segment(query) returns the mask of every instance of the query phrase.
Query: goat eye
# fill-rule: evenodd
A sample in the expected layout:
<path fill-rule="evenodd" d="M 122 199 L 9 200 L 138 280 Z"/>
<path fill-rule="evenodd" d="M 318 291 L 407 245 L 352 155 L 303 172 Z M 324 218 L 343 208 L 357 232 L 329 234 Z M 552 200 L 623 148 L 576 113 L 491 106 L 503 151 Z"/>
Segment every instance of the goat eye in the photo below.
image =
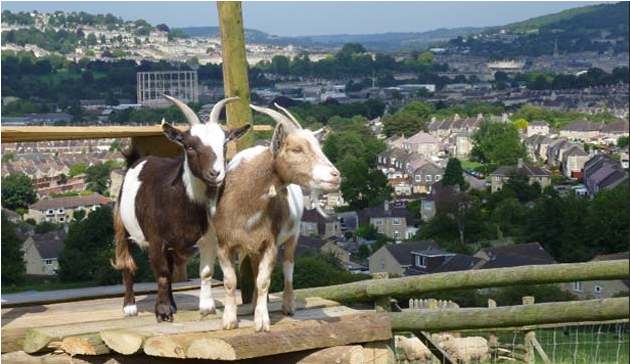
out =
<path fill-rule="evenodd" d="M 302 153 L 302 149 L 300 148 L 293 148 L 291 151 L 294 153 Z"/>

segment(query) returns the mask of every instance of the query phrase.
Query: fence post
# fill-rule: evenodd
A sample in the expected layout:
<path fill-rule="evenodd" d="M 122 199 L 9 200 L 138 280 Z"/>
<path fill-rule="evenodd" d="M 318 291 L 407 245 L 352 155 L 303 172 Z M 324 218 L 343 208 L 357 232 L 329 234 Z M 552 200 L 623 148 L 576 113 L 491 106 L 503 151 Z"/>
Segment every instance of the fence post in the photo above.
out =
<path fill-rule="evenodd" d="M 497 347 L 498 347 L 499 341 L 498 343 L 498 338 L 495 332 L 491 332 L 489 338 L 489 344 L 490 348 Z M 496 308 L 497 306 L 496 301 L 492 299 L 488 299 L 488 308 Z"/>
<path fill-rule="evenodd" d="M 242 13 L 242 6 L 240 1 L 218 1 L 217 5 L 221 35 L 221 45 L 224 92 L 226 97 L 238 96 L 241 100 L 226 105 L 227 122 L 229 126 L 234 127 L 243 125 L 247 123 L 251 124 L 253 119 L 252 112 L 249 106 L 250 102 L 250 96 L 248 78 L 248 66 L 246 57 L 245 40 Z M 239 282 L 243 304 L 252 302 L 255 280 L 254 274 L 251 265 L 251 258 L 247 255 L 239 254 Z M 249 133 L 235 142 L 228 143 L 227 157 L 233 156 L 237 150 L 247 148 L 253 144 L 253 134 Z"/>
<path fill-rule="evenodd" d="M 379 297 L 375 299 L 374 304 L 376 312 L 390 312 L 391 310 L 391 301 L 389 296 L 384 296 L 386 297 Z M 388 279 L 390 275 L 386 272 L 379 272 L 372 275 L 373 279 Z"/>
<path fill-rule="evenodd" d="M 524 343 L 526 348 L 525 362 L 530 363 L 534 363 L 535 361 L 534 345 L 535 335 L 535 331 L 532 330 L 525 333 Z M 523 296 L 522 301 L 523 305 L 533 305 L 536 299 L 532 296 Z"/>

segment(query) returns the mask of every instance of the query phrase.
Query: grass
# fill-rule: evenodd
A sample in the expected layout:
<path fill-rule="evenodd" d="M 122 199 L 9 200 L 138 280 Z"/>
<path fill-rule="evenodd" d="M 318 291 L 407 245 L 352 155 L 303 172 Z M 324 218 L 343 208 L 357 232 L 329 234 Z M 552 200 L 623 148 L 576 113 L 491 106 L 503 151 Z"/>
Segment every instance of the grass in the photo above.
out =
<path fill-rule="evenodd" d="M 66 289 L 81 288 L 92 287 L 97 286 L 97 283 L 92 281 L 82 282 L 59 282 L 53 281 L 51 282 L 39 282 L 27 283 L 15 286 L 3 285 L 2 284 L 1 291 L 2 294 L 8 294 L 24 292 L 31 291 L 50 291 Z"/>
<path fill-rule="evenodd" d="M 483 164 L 477 162 L 465 160 L 464 159 L 461 163 L 462 168 L 465 169 L 470 168 L 475 169 L 479 168 L 483 166 Z"/>

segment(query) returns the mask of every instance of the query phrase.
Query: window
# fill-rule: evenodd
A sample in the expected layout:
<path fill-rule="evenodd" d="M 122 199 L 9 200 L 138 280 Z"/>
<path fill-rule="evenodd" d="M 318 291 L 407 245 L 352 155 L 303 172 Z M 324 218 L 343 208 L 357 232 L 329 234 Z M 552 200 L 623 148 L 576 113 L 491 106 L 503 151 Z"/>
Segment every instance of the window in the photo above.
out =
<path fill-rule="evenodd" d="M 424 209 L 427 210 L 433 210 L 433 206 L 432 203 L 425 203 L 424 205 Z"/>
<path fill-rule="evenodd" d="M 63 214 L 64 213 L 64 209 L 63 208 L 59 208 L 58 211 L 59 214 Z"/>
<path fill-rule="evenodd" d="M 383 260 L 381 260 L 380 267 L 381 265 L 381 269 L 385 269 L 385 261 Z"/>
<path fill-rule="evenodd" d="M 435 175 L 435 179 L 436 183 L 438 181 L 440 181 L 441 177 L 441 175 Z"/>
<path fill-rule="evenodd" d="M 394 218 L 393 221 L 393 225 L 401 225 L 401 219 L 399 218 Z"/>
<path fill-rule="evenodd" d="M 601 294 L 602 292 L 602 287 L 599 285 L 595 285 L 594 290 L 595 293 L 597 294 Z"/>
<path fill-rule="evenodd" d="M 425 175 L 425 181 L 428 182 L 432 182 L 432 176 L 430 175 Z"/>
<path fill-rule="evenodd" d="M 427 265 L 427 257 L 419 255 L 418 255 L 416 256 L 415 257 L 415 262 L 416 266 L 422 267 L 426 267 Z"/>
<path fill-rule="evenodd" d="M 60 222 L 64 222 L 65 220 L 65 218 L 63 217 L 59 217 L 58 220 Z"/>
<path fill-rule="evenodd" d="M 396 230 L 395 232 L 394 230 L 394 238 L 399 238 L 400 236 L 400 232 Z"/>
<path fill-rule="evenodd" d="M 421 182 L 421 175 L 415 175 L 415 182 Z"/>
<path fill-rule="evenodd" d="M 52 265 L 52 259 L 47 259 L 45 260 L 44 261 L 45 265 Z"/>
<path fill-rule="evenodd" d="M 582 282 L 580 281 L 576 281 L 578 282 L 573 282 L 573 291 L 576 292 L 582 292 Z"/>
<path fill-rule="evenodd" d="M 381 219 L 375 219 L 374 221 L 375 225 L 379 226 L 383 225 L 383 220 Z"/>
<path fill-rule="evenodd" d="M 54 210 L 53 209 L 49 209 L 47 213 L 48 214 L 54 214 Z"/>

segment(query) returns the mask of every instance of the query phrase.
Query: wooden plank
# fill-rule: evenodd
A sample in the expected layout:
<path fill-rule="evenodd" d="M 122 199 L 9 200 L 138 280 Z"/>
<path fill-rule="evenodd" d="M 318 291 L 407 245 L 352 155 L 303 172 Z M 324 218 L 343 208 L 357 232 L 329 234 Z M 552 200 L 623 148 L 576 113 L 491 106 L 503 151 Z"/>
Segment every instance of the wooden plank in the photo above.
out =
<path fill-rule="evenodd" d="M 271 331 L 267 333 L 256 333 L 250 328 L 243 328 L 227 331 L 196 333 L 149 338 L 145 344 L 144 351 L 149 355 L 173 357 L 224 360 L 238 360 L 334 346 L 391 339 L 391 329 L 388 318 L 378 317 L 371 313 L 364 313 L 350 316 L 293 322 L 276 324 L 271 326 Z"/>
<path fill-rule="evenodd" d="M 386 340 L 384 341 L 380 341 L 368 343 L 363 344 L 364 364 L 393 364 L 397 363 L 391 340 Z"/>
<path fill-rule="evenodd" d="M 295 290 L 297 298 L 315 296 L 342 302 L 371 301 L 376 297 L 388 296 L 397 297 L 407 297 L 418 294 L 456 289 L 481 288 L 521 285 L 598 280 L 628 279 L 630 275 L 630 267 L 628 259 L 614 261 L 558 264 L 475 270 L 440 273 L 410 277 L 396 278 L 385 280 L 369 280 L 330 286 Z"/>
<path fill-rule="evenodd" d="M 580 301 L 545 303 L 530 305 L 510 306 L 494 308 L 466 308 L 437 310 L 433 311 L 421 310 L 409 310 L 399 313 L 385 313 L 379 314 L 392 318 L 392 328 L 397 331 L 442 331 L 468 329 L 492 329 L 500 327 L 507 327 L 548 323 L 574 322 L 580 320 L 588 321 L 626 319 L 629 315 L 629 301 L 627 297 L 618 298 L 600 299 Z"/>
<path fill-rule="evenodd" d="M 533 337 L 532 342 L 533 345 L 536 350 L 540 356 L 543 360 L 545 364 L 551 364 L 551 361 L 544 350 L 539 342 L 536 337 Z"/>
<path fill-rule="evenodd" d="M 174 315 L 174 324 L 156 324 L 154 315 L 149 315 L 97 321 L 33 328 L 25 332 L 22 347 L 27 353 L 33 353 L 46 349 L 50 342 L 61 340 L 69 337 L 101 332 L 101 331 L 122 329 L 134 327 L 146 327 L 149 332 L 161 333 L 172 332 L 178 328 L 182 327 L 182 323 L 188 323 L 187 327 L 197 327 L 194 325 L 207 325 L 203 322 L 215 320 L 221 316 L 217 315 L 202 316 L 196 311 L 180 311 Z M 301 309 L 306 309 L 337 306 L 337 302 L 317 298 L 304 301 L 300 300 L 296 302 L 296 308 Z M 282 303 L 279 299 L 269 303 L 269 312 L 280 312 Z M 254 308 L 249 305 L 240 305 L 237 312 L 241 315 L 251 314 Z M 5 343 L 3 335 L 3 347 Z"/>
<path fill-rule="evenodd" d="M 79 126 L 33 126 L 19 127 L 5 126 L 1 127 L 1 143 L 27 142 L 46 141 L 69 140 L 92 139 L 118 138 L 137 137 L 150 137 L 163 135 L 160 125 L 152 125 L 150 126 L 87 126 L 83 127 Z M 267 125 L 253 125 L 253 131 L 267 131 L 272 130 L 272 127 Z M 182 124 L 176 126 L 184 131 L 189 127 Z"/>
<path fill-rule="evenodd" d="M 22 351 L 2 354 L 1 358 L 3 362 L 14 364 L 141 364 L 182 364 L 182 359 L 155 357 L 148 357 L 144 355 L 123 355 L 114 353 L 97 356 L 71 356 L 65 353 L 59 354 L 30 355 Z M 235 361 L 234 364 L 318 364 L 322 363 L 355 364 L 363 363 L 363 351 L 360 345 L 341 346 L 315 350 L 283 354 L 266 357 Z M 204 360 L 203 364 L 225 364 L 225 361 Z M 196 360 L 189 360 L 185 363 L 200 362 Z"/>
<path fill-rule="evenodd" d="M 522 332 L 534 330 L 557 328 L 563 327 L 582 326 L 610 325 L 621 323 L 626 323 L 630 322 L 630 319 L 620 319 L 616 320 L 589 321 L 571 322 L 566 322 L 546 324 L 529 325 L 509 327 L 491 328 L 493 331 L 500 332 Z M 458 331 L 465 332 L 478 332 L 478 329 L 466 329 Z"/>

